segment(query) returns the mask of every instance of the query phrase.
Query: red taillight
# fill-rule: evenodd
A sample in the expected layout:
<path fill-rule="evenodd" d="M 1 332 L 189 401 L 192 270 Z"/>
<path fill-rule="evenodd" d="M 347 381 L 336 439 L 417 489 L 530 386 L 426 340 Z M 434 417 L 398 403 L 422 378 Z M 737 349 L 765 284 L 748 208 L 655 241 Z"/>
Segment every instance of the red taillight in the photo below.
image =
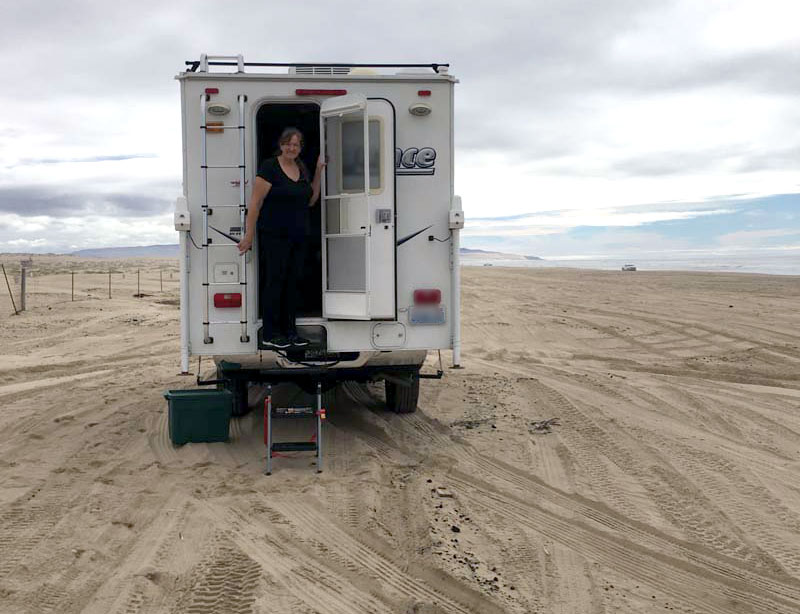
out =
<path fill-rule="evenodd" d="M 241 293 L 218 293 L 214 295 L 214 304 L 215 308 L 234 308 L 241 307 L 242 299 Z"/>
<path fill-rule="evenodd" d="M 418 93 L 419 96 L 428 97 L 426 96 L 431 96 L 431 90 L 419 90 Z"/>
<path fill-rule="evenodd" d="M 413 296 L 415 305 L 438 305 L 441 301 L 441 291 L 438 289 L 416 289 Z"/>
<path fill-rule="evenodd" d="M 217 94 L 219 93 L 219 89 L 217 88 L 205 88 L 205 93 L 208 94 Z"/>
<path fill-rule="evenodd" d="M 296 89 L 295 93 L 299 96 L 324 95 L 329 95 L 336 96 L 343 95 L 347 94 L 347 90 L 343 89 Z"/>

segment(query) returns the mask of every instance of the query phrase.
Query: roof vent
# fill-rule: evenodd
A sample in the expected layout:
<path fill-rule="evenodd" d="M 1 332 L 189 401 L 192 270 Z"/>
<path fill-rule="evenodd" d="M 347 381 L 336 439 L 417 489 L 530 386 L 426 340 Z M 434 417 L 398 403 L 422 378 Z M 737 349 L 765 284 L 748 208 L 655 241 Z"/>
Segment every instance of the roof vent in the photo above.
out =
<path fill-rule="evenodd" d="M 344 66 L 314 66 L 305 65 L 301 66 L 294 66 L 289 69 L 289 74 L 308 75 L 346 75 L 350 73 L 350 67 Z"/>

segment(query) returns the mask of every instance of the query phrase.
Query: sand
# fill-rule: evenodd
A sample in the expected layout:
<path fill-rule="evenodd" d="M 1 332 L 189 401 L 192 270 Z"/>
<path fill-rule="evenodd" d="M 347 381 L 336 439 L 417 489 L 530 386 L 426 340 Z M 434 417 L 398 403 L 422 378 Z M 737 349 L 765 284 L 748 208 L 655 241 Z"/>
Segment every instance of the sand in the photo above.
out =
<path fill-rule="evenodd" d="M 385 411 L 381 386 L 348 385 L 339 392 L 325 429 L 325 472 L 317 475 L 308 454 L 275 459 L 275 475 L 265 477 L 260 411 L 232 422 L 230 443 L 172 446 L 167 437 L 165 389 L 193 387 L 193 378 L 179 376 L 177 287 L 174 282 L 160 292 L 157 270 L 174 271 L 175 262 L 118 262 L 113 299 L 108 299 L 103 280 L 79 275 L 80 297 L 70 301 L 70 279 L 56 270 L 108 271 L 107 261 L 71 261 L 37 259 L 36 290 L 24 315 L 12 316 L 9 302 L 0 302 L 0 612 L 72 613 L 467 613 L 526 612 L 557 613 L 800 613 L 800 278 L 727 274 L 464 268 L 462 370 L 447 369 L 443 381 L 424 380 L 418 413 L 398 416 Z M 136 267 L 147 270 L 147 296 L 134 298 Z M 255 388 L 251 398 L 256 405 L 264 393 Z"/>

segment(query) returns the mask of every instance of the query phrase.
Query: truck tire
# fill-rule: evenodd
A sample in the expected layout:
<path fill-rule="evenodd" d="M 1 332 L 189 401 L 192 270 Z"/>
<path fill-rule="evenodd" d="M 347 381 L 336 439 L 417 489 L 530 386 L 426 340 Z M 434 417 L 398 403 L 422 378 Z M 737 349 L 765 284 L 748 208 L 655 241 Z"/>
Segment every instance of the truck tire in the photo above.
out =
<path fill-rule="evenodd" d="M 248 402 L 248 381 L 241 379 L 228 378 L 223 370 L 217 367 L 217 379 L 224 379 L 227 381 L 219 387 L 231 391 L 233 395 L 233 403 L 231 415 L 235 417 L 240 417 L 246 415 L 250 410 Z"/>
<path fill-rule="evenodd" d="M 385 391 L 387 408 L 396 413 L 412 413 L 416 411 L 419 397 L 420 383 L 419 370 L 412 372 L 412 380 L 410 386 L 404 386 L 385 380 Z"/>
<path fill-rule="evenodd" d="M 338 390 L 341 384 L 337 384 L 322 393 L 322 406 L 328 414 L 334 409 L 337 403 Z"/>
<path fill-rule="evenodd" d="M 248 391 L 249 385 L 246 380 L 231 380 L 232 385 L 231 390 L 234 396 L 232 411 L 232 416 L 237 417 L 246 415 L 250 410 L 248 399 Z"/>

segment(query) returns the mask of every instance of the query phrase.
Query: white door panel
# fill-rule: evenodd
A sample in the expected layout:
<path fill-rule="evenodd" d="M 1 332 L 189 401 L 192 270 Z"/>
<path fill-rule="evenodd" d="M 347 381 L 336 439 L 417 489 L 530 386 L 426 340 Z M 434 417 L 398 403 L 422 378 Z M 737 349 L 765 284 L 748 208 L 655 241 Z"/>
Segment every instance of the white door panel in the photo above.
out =
<path fill-rule="evenodd" d="M 322 188 L 323 317 L 339 319 L 395 319 L 395 284 L 394 175 L 394 118 L 392 106 L 384 100 L 368 100 L 358 94 L 328 99 L 322 103 L 320 116 L 321 151 L 325 152 L 327 162 Z"/>
<path fill-rule="evenodd" d="M 369 311 L 371 319 L 396 319 L 395 274 L 395 258 L 396 244 L 395 221 L 394 124 L 394 112 L 390 103 L 384 100 L 368 100 L 368 111 L 370 123 L 371 160 L 377 163 L 370 165 L 370 175 L 369 216 L 371 231 L 369 250 L 370 272 L 370 297 Z"/>

